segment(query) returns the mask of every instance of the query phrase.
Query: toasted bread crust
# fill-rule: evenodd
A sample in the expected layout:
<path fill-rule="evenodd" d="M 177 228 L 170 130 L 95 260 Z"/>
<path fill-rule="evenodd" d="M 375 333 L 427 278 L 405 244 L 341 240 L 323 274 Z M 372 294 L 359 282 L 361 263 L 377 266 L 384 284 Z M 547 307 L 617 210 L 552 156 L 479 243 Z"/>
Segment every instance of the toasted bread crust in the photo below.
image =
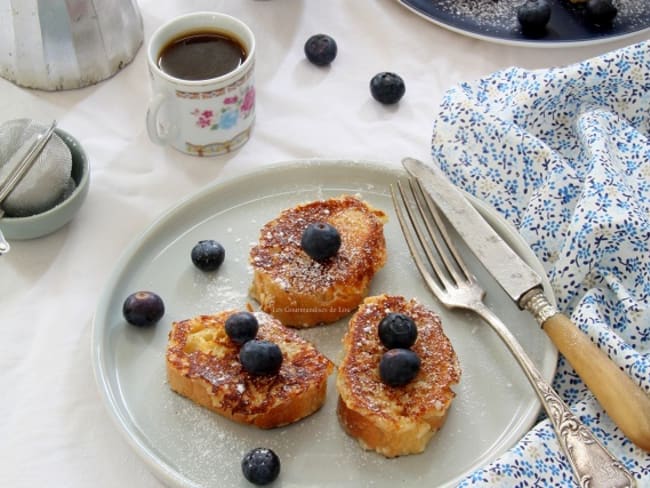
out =
<path fill-rule="evenodd" d="M 343 359 L 338 369 L 337 386 L 339 397 L 337 411 L 341 425 L 348 434 L 356 438 L 365 449 L 374 450 L 387 457 L 391 457 L 422 452 L 431 438 L 444 423 L 448 409 L 455 395 L 451 387 L 460 380 L 460 368 L 454 349 L 442 329 L 439 317 L 434 312 L 415 301 L 396 296 L 381 295 L 367 298 L 351 319 L 348 330 L 343 339 Z M 389 311 L 407 314 L 414 320 L 418 328 L 418 339 L 411 348 L 421 359 L 421 368 L 414 380 L 404 386 L 392 387 L 383 383 L 380 378 L 378 364 L 386 349 L 378 339 L 377 328 L 380 321 Z"/>
<path fill-rule="evenodd" d="M 315 201 L 284 210 L 280 215 L 262 227 L 258 244 L 251 249 L 250 260 L 254 273 L 250 294 L 259 302 L 261 309 L 279 319 L 283 324 L 295 327 L 306 327 L 333 322 L 353 312 L 367 294 L 372 277 L 386 262 L 386 249 L 383 226 L 387 218 L 384 212 L 373 208 L 357 198 L 349 195 L 343 195 L 337 198 Z M 309 257 L 302 249 L 300 243 L 302 235 L 308 224 L 317 222 L 325 222 L 335 227 L 341 236 L 341 247 L 335 256 L 323 262 L 318 262 Z"/>
<path fill-rule="evenodd" d="M 260 326 L 257 337 L 277 344 L 283 352 L 283 363 L 278 374 L 267 376 L 255 376 L 245 371 L 238 358 L 240 347 L 229 339 L 225 331 L 225 321 L 235 310 L 211 314 L 172 323 L 166 357 L 168 382 L 171 389 L 203 406 L 239 423 L 249 424 L 265 429 L 276 427 L 295 422 L 317 411 L 325 401 L 328 375 L 333 371 L 333 363 L 323 355 L 311 344 L 270 316 L 262 312 L 255 313 Z"/>
<path fill-rule="evenodd" d="M 366 417 L 362 414 L 349 408 L 339 396 L 337 407 L 337 415 L 345 431 L 351 436 L 356 438 L 364 449 L 377 451 L 387 457 L 395 457 L 403 455 L 419 453 L 423 451 L 431 438 L 442 426 L 446 418 L 446 411 L 440 416 L 433 414 L 424 422 L 413 422 L 406 424 L 397 420 L 380 424 L 375 423 L 372 418 Z"/>

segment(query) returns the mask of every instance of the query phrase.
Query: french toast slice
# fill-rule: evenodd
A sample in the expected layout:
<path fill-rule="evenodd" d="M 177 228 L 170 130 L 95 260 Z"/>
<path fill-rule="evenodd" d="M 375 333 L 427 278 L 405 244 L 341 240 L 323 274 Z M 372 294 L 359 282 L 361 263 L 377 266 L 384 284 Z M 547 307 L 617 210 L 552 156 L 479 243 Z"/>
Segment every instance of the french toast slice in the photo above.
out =
<path fill-rule="evenodd" d="M 338 368 L 337 387 L 339 395 L 337 412 L 340 423 L 347 433 L 358 440 L 361 446 L 368 450 L 374 450 L 387 457 L 392 457 L 423 452 L 432 437 L 442 426 L 451 403 L 455 395 L 451 387 L 459 381 L 461 373 L 457 357 L 451 343 L 444 333 L 439 316 L 434 312 L 413 299 L 408 300 L 400 296 L 381 295 L 366 298 L 350 321 L 348 329 L 343 338 L 343 358 Z M 379 371 L 379 362 L 387 348 L 381 343 L 377 331 L 379 322 L 390 312 L 405 314 L 414 320 L 418 331 L 417 340 L 410 349 L 416 353 L 421 361 L 420 370 L 412 381 L 402 386 L 389 386 L 382 382 Z"/>
<path fill-rule="evenodd" d="M 253 312 L 259 324 L 257 338 L 273 342 L 279 346 L 283 356 L 282 364 L 278 373 L 270 375 L 253 375 L 243 368 L 239 359 L 240 346 L 231 340 L 225 329 L 225 321 L 236 310 L 229 310 L 210 315 L 203 315 L 173 323 L 169 336 L 166 358 L 168 383 L 172 390 L 211 410 L 239 423 L 248 424 L 267 429 L 293 423 L 317 411 L 325 401 L 328 377 L 334 369 L 333 363 L 316 349 L 314 345 L 298 336 L 296 332 L 285 327 L 277 320 L 264 312 Z"/>
<path fill-rule="evenodd" d="M 296 327 L 306 327 L 333 322 L 353 312 L 368 292 L 371 279 L 386 262 L 386 247 L 383 228 L 388 216 L 382 211 L 374 208 L 355 196 L 342 195 L 336 198 L 315 201 L 299 205 L 282 211 L 279 216 L 265 224 L 260 232 L 259 242 L 250 251 L 250 263 L 254 271 L 250 295 L 259 302 L 261 309 L 277 318 L 285 325 Z M 341 238 L 341 245 L 336 254 L 325 261 L 317 261 L 309 256 L 301 247 L 301 237 L 308 224 L 319 222 L 326 223 L 336 228 Z"/>

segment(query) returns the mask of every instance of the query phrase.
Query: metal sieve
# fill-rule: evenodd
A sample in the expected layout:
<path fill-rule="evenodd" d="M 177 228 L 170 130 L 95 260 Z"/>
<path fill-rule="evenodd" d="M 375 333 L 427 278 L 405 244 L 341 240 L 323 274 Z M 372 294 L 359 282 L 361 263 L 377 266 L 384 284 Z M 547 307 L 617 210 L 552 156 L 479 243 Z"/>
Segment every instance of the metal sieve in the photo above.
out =
<path fill-rule="evenodd" d="M 72 160 L 70 150 L 62 139 L 54 132 L 29 170 L 19 181 L 3 202 L 0 202 L 0 208 L 7 217 L 23 217 L 43 212 L 53 207 L 61 201 L 70 185 L 72 164 Z M 15 169 L 21 158 L 13 157 L 25 148 L 31 140 L 47 131 L 48 127 L 28 119 L 17 119 L 5 123 L 0 126 L 0 182 L 4 182 Z"/>

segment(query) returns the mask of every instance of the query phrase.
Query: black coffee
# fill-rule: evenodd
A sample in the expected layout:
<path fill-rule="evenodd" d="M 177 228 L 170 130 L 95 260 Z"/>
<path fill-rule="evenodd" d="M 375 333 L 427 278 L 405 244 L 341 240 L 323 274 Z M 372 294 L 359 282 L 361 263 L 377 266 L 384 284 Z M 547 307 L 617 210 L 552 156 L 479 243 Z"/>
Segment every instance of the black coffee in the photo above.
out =
<path fill-rule="evenodd" d="M 174 77 L 186 80 L 203 80 L 217 77 L 233 71 L 243 63 L 246 57 L 246 51 L 239 41 L 225 34 L 216 32 L 198 32 L 183 35 L 171 41 L 163 47 L 158 58 L 158 65 L 162 71 Z"/>

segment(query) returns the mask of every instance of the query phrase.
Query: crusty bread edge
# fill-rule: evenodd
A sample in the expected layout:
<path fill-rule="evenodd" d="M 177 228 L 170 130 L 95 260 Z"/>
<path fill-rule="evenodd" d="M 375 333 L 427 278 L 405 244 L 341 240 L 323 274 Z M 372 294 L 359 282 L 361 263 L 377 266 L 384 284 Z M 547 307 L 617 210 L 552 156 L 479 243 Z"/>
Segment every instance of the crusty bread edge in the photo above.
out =
<path fill-rule="evenodd" d="M 429 441 L 433 436 L 443 425 L 446 419 L 448 405 L 440 412 L 436 412 L 426 418 L 417 421 L 402 419 L 401 423 L 396 419 L 392 421 L 379 422 L 356 411 L 349 408 L 339 395 L 337 406 L 337 414 L 341 425 L 347 434 L 357 439 L 361 446 L 367 450 L 373 450 L 389 458 L 404 455 L 422 453 L 426 448 Z"/>
<path fill-rule="evenodd" d="M 266 412 L 253 415 L 245 415 L 219 408 L 213 401 L 214 397 L 211 393 L 212 386 L 204 380 L 198 377 L 192 378 L 185 375 L 182 371 L 175 368 L 168 362 L 167 367 L 167 377 L 170 388 L 177 393 L 188 398 L 196 403 L 238 423 L 257 426 L 262 429 L 269 429 L 293 423 L 314 413 L 320 409 L 325 401 L 329 374 L 333 367 L 331 363 L 328 372 L 321 381 L 313 385 L 302 394 Z"/>

